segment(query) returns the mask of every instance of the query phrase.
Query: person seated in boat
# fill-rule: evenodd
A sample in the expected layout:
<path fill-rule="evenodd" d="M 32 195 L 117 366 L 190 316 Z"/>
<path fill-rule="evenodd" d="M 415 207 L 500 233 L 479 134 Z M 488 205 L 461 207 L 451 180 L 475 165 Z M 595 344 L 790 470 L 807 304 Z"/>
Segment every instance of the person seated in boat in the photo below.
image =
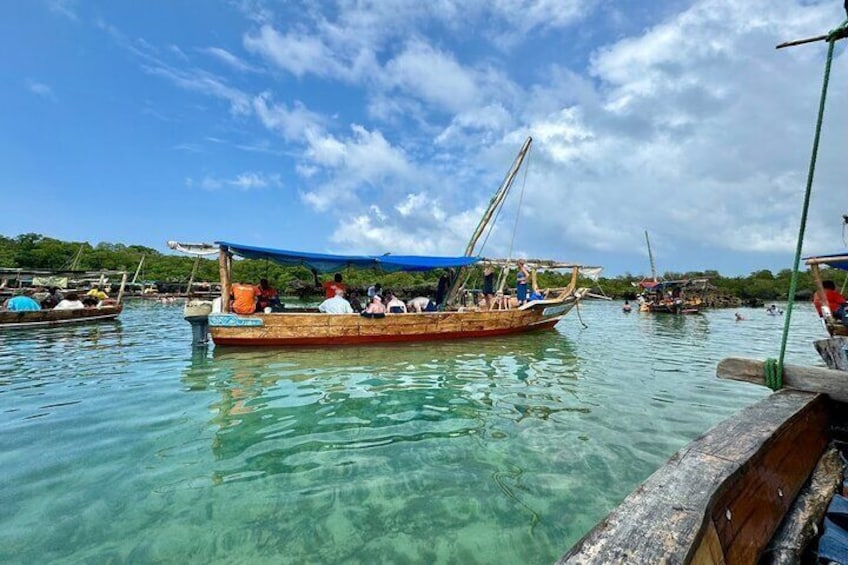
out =
<path fill-rule="evenodd" d="M 822 284 L 824 291 L 824 295 L 829 309 L 833 317 L 838 320 L 843 320 L 846 301 L 845 297 L 836 289 L 835 283 L 831 280 L 825 280 Z M 818 291 L 813 295 L 813 304 L 819 316 L 823 316 L 822 308 L 823 302 Z"/>
<path fill-rule="evenodd" d="M 524 304 L 527 300 L 527 296 L 528 282 L 530 274 L 525 264 L 524 260 L 519 259 L 517 263 L 516 288 L 516 295 L 519 306 Z"/>
<path fill-rule="evenodd" d="M 382 301 L 382 297 L 379 295 L 375 295 L 372 299 L 368 306 L 361 314 L 362 316 L 370 318 L 380 318 L 385 317 L 386 312 L 386 308 Z"/>
<path fill-rule="evenodd" d="M 407 313 L 407 308 L 405 303 L 399 299 L 391 292 L 387 291 L 386 296 L 387 299 L 386 306 L 387 311 L 394 314 Z"/>
<path fill-rule="evenodd" d="M 407 312 L 411 312 L 420 313 L 426 311 L 429 304 L 430 304 L 431 300 L 429 297 L 423 296 L 419 296 L 412 299 L 407 302 Z"/>
<path fill-rule="evenodd" d="M 261 278 L 257 291 L 257 295 L 256 312 L 266 312 L 270 307 L 270 311 L 277 312 L 282 310 L 282 305 L 280 301 L 278 293 L 276 289 L 270 285 L 267 278 Z"/>
<path fill-rule="evenodd" d="M 99 301 L 96 297 L 86 295 L 82 299 L 82 303 L 85 308 L 97 308 Z"/>
<path fill-rule="evenodd" d="M 359 297 L 359 293 L 355 291 L 351 291 L 347 299 L 354 312 L 358 313 L 362 312 L 363 308 L 361 301 Z"/>
<path fill-rule="evenodd" d="M 48 292 L 47 296 L 41 300 L 41 305 L 42 309 L 53 309 L 64 297 L 57 287 L 51 287 Z"/>
<path fill-rule="evenodd" d="M 42 309 L 40 304 L 31 296 L 34 294 L 32 289 L 24 289 L 17 292 L 15 296 L 6 300 L 3 306 L 3 309 L 9 311 L 38 311 Z"/>
<path fill-rule="evenodd" d="M 325 299 L 318 307 L 319 312 L 331 314 L 350 314 L 354 313 L 350 304 L 344 297 L 344 290 L 340 288 L 336 288 L 333 297 Z"/>
<path fill-rule="evenodd" d="M 345 292 L 347 292 L 348 288 L 343 282 L 343 277 L 341 273 L 336 273 L 332 281 L 326 281 L 322 283 L 323 288 L 325 293 L 325 298 L 333 298 L 335 295 L 335 290 L 338 288 L 342 289 Z"/>
<path fill-rule="evenodd" d="M 382 294 L 382 287 L 380 283 L 376 283 L 367 289 L 367 295 L 369 300 L 373 300 L 374 296 Z"/>
<path fill-rule="evenodd" d="M 256 305 L 258 294 L 258 288 L 252 285 L 240 283 L 236 283 L 231 287 L 232 301 L 231 311 L 238 314 L 253 314 L 256 310 Z"/>
<path fill-rule="evenodd" d="M 74 292 L 71 292 L 66 295 L 64 299 L 59 302 L 54 308 L 54 310 L 66 310 L 83 309 L 84 305 L 80 299 L 78 294 Z"/>
<path fill-rule="evenodd" d="M 86 296 L 93 297 L 97 301 L 103 300 L 108 298 L 108 294 L 101 289 L 99 285 L 96 285 L 90 289 L 86 294 Z"/>

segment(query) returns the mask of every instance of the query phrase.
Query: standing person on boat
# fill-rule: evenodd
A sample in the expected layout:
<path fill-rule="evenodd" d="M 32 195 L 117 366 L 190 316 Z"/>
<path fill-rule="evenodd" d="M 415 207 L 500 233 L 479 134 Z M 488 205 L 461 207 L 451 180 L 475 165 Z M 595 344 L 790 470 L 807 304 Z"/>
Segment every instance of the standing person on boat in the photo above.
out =
<path fill-rule="evenodd" d="M 277 290 L 269 284 L 268 278 L 262 278 L 259 283 L 256 310 L 258 312 L 264 312 L 266 308 L 276 309 L 280 309 L 281 304 Z"/>
<path fill-rule="evenodd" d="M 435 300 L 438 306 L 442 307 L 445 300 L 448 289 L 450 285 L 450 281 L 451 277 L 448 273 L 444 273 L 438 278 L 437 288 L 435 296 Z"/>
<path fill-rule="evenodd" d="M 484 298 L 486 310 L 492 310 L 493 300 L 495 295 L 494 284 L 494 269 L 491 265 L 487 265 L 484 269 L 483 274 L 483 278 L 482 293 Z"/>
<path fill-rule="evenodd" d="M 33 293 L 32 289 L 25 289 L 14 296 L 6 300 L 2 308 L 8 311 L 36 311 L 41 310 L 41 305 L 36 300 L 32 298 Z"/>
<path fill-rule="evenodd" d="M 322 285 L 325 292 L 325 298 L 332 298 L 336 295 L 335 292 L 336 289 L 340 289 L 344 292 L 348 291 L 347 290 L 347 286 L 343 282 L 343 278 L 341 273 L 336 273 L 332 281 L 325 281 Z"/>
<path fill-rule="evenodd" d="M 516 294 L 519 306 L 525 304 L 527 299 L 527 295 L 529 272 L 523 260 L 519 259 L 517 262 L 517 266 L 518 270 L 516 279 L 517 283 Z"/>
<path fill-rule="evenodd" d="M 256 312 L 256 304 L 259 291 L 257 287 L 247 284 L 237 283 L 232 286 L 231 290 L 233 299 L 232 306 L 232 311 L 239 314 L 250 314 Z"/>
<path fill-rule="evenodd" d="M 353 309 L 348 301 L 344 299 L 344 290 L 340 288 L 336 288 L 332 298 L 325 299 L 318 307 L 319 312 L 331 314 L 354 314 Z"/>
<path fill-rule="evenodd" d="M 80 301 L 78 293 L 71 292 L 66 295 L 64 299 L 59 302 L 54 308 L 54 310 L 64 310 L 83 309 L 85 305 Z"/>
<path fill-rule="evenodd" d="M 836 288 L 835 283 L 831 280 L 826 280 L 822 282 L 825 299 L 832 316 L 836 319 L 843 320 L 846 299 Z M 813 297 L 813 303 L 819 316 L 823 315 L 822 310 L 823 300 L 817 291 Z"/>

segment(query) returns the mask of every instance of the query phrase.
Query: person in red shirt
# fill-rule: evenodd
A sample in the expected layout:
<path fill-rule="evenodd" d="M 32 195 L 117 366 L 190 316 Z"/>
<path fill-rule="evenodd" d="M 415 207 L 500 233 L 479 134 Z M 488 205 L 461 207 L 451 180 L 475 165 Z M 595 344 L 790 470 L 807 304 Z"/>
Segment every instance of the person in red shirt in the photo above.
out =
<path fill-rule="evenodd" d="M 827 305 L 835 319 L 843 319 L 846 298 L 841 293 L 837 291 L 834 282 L 830 280 L 825 280 L 822 284 Z M 822 299 L 817 291 L 812 299 L 819 316 L 822 316 Z"/>
<path fill-rule="evenodd" d="M 325 281 L 322 285 L 324 289 L 326 298 L 331 298 L 335 297 L 336 293 L 336 289 L 340 289 L 346 293 L 347 289 L 347 285 L 342 282 L 343 278 L 341 273 L 335 273 L 333 281 Z"/>
<path fill-rule="evenodd" d="M 239 314 L 253 314 L 256 310 L 256 303 L 259 292 L 258 288 L 252 285 L 237 283 L 231 286 L 231 291 L 233 298 L 232 311 Z"/>
<path fill-rule="evenodd" d="M 280 305 L 279 295 L 276 289 L 270 285 L 268 279 L 262 278 L 260 281 L 257 291 L 257 296 L 256 311 L 261 313 L 265 311 L 266 308 L 274 308 Z"/>

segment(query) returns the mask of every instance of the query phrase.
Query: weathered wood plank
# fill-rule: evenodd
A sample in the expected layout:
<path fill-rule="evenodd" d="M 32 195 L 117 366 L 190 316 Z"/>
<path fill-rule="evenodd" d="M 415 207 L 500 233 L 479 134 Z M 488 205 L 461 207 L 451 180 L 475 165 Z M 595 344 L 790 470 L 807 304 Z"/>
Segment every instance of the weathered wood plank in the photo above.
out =
<path fill-rule="evenodd" d="M 692 558 L 691 565 L 725 565 L 725 560 L 723 550 L 714 523 L 710 520 L 707 525 L 702 539 L 700 544 Z"/>
<path fill-rule="evenodd" d="M 803 552 L 817 534 L 817 524 L 820 524 L 830 501 L 842 482 L 842 465 L 838 450 L 830 448 L 817 464 L 809 484 L 802 489 L 768 546 L 760 562 L 763 565 L 787 565 L 800 563 Z"/>
<path fill-rule="evenodd" d="M 842 336 L 814 341 L 814 347 L 830 369 L 844 371 L 848 371 L 848 352 L 845 351 L 848 346 L 848 339 Z"/>
<path fill-rule="evenodd" d="M 765 442 L 762 449 L 744 465 L 741 471 L 726 481 L 712 503 L 712 517 L 728 563 L 754 563 L 773 535 L 796 496 L 814 468 L 827 444 L 828 415 L 826 402 L 819 402 L 797 417 L 797 425 L 784 426 Z"/>
<path fill-rule="evenodd" d="M 825 400 L 824 396 L 796 391 L 786 390 L 770 396 L 718 425 L 682 449 L 632 493 L 610 514 L 560 559 L 559 563 L 683 563 L 703 559 L 718 552 L 711 531 L 714 500 L 725 485 L 744 485 L 746 480 L 773 472 L 762 467 L 775 436 L 787 438 L 804 436 L 806 440 L 826 433 L 819 416 L 808 417 L 824 410 Z M 728 548 L 723 547 L 722 552 L 727 555 Z"/>
<path fill-rule="evenodd" d="M 784 387 L 811 392 L 826 394 L 836 401 L 843 402 L 848 402 L 848 373 L 817 367 L 806 367 L 791 365 L 784 365 L 784 372 L 783 381 Z M 748 382 L 765 386 L 764 377 L 764 361 L 739 358 L 726 358 L 718 364 L 716 372 L 718 378 Z"/>

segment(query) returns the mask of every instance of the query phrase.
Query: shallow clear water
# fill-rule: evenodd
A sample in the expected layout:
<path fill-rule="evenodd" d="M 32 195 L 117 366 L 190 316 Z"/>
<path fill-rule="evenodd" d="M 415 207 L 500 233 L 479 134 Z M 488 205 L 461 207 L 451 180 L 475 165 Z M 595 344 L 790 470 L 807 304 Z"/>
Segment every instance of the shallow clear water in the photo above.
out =
<path fill-rule="evenodd" d="M 573 313 L 552 331 L 514 337 L 461 342 L 332 349 L 260 350 L 213 349 L 194 354 L 180 305 L 130 303 L 118 323 L 0 333 L 0 562 L 181 563 L 551 563 L 681 446 L 724 418 L 765 396 L 768 389 L 715 379 L 715 364 L 725 356 L 777 357 L 783 321 L 760 310 L 738 310 L 748 319 L 735 323 L 734 311 L 722 310 L 686 317 L 622 314 L 618 303 L 590 302 L 581 307 L 585 330 Z M 810 305 L 796 306 L 786 361 L 819 365 L 810 341 L 823 335 Z"/>

